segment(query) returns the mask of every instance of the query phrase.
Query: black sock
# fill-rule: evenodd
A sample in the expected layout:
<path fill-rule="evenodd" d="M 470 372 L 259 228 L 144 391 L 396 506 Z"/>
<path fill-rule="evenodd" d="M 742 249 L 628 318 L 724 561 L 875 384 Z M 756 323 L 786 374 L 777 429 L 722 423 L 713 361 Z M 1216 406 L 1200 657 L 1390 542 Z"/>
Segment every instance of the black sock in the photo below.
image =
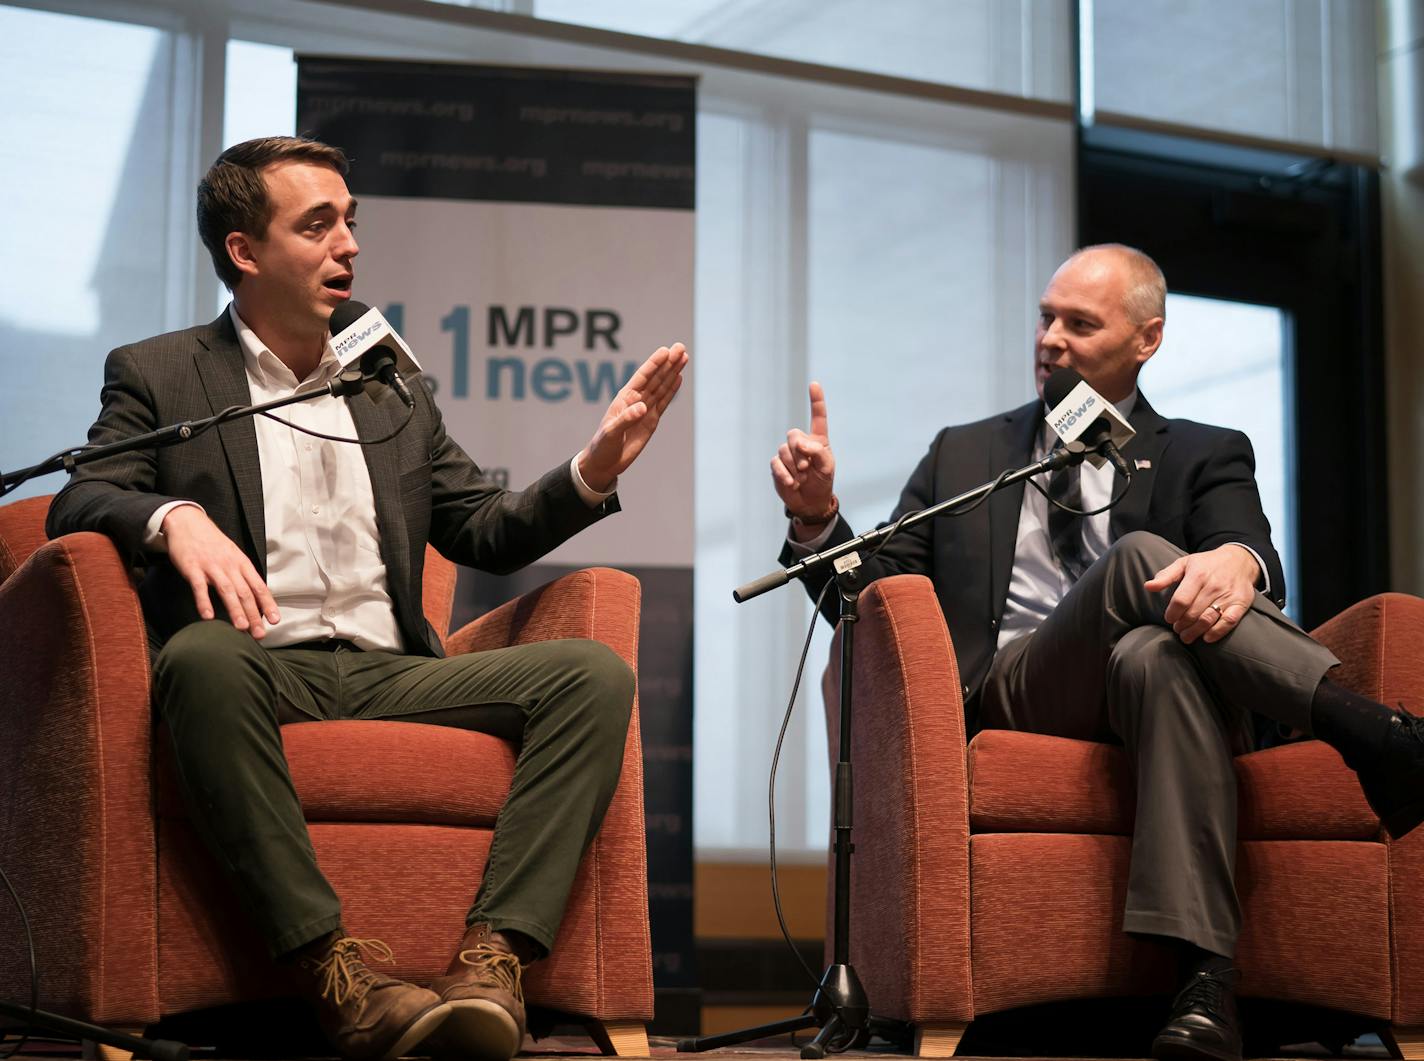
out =
<path fill-rule="evenodd" d="M 1223 972 L 1233 967 L 1232 959 L 1197 946 L 1184 940 L 1177 940 L 1179 981 L 1184 983 L 1198 973 L 1214 973 Z"/>
<path fill-rule="evenodd" d="M 1311 705 L 1311 719 L 1314 735 L 1336 749 L 1348 765 L 1357 771 L 1372 766 L 1382 751 L 1396 712 L 1383 705 L 1356 694 L 1325 678 L 1318 686 Z"/>

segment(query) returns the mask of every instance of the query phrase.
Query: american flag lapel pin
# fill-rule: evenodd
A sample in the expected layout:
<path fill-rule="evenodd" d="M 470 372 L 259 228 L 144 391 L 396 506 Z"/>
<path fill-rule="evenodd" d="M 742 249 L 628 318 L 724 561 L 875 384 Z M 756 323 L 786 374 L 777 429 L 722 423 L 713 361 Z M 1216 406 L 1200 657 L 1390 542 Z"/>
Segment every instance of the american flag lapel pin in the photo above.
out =
<path fill-rule="evenodd" d="M 1151 459 L 1137 458 L 1135 461 L 1135 466 L 1136 470 L 1145 470 L 1151 468 Z"/>

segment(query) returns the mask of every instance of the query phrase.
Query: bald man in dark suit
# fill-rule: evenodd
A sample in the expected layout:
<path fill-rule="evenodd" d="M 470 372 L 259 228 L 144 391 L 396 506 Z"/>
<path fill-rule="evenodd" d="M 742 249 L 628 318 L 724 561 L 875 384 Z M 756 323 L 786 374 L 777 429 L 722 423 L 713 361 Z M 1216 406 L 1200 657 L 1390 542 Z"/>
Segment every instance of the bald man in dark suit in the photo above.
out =
<path fill-rule="evenodd" d="M 1054 473 L 1044 494 L 1020 484 L 999 492 L 973 513 L 924 522 L 894 537 L 866 567 L 866 578 L 915 572 L 932 578 L 958 653 L 968 726 L 1015 729 L 1123 743 L 1138 776 L 1137 810 L 1124 930 L 1164 941 L 1179 954 L 1182 982 L 1170 1019 L 1152 1045 L 1154 1057 L 1238 1061 L 1241 1051 L 1231 962 L 1241 918 L 1233 881 L 1236 840 L 1236 785 L 1232 757 L 1251 745 L 1250 705 L 1271 720 L 1330 742 L 1358 774 L 1365 794 L 1390 833 L 1401 836 L 1424 820 L 1424 725 L 1411 716 L 1356 697 L 1325 677 L 1338 661 L 1283 616 L 1284 577 L 1259 500 L 1251 444 L 1241 432 L 1159 416 L 1136 387 L 1138 373 L 1163 340 L 1166 286 L 1156 263 L 1136 249 L 1109 244 L 1078 251 L 1057 270 L 1041 297 L 1033 364 L 1040 400 L 979 422 L 942 429 L 907 483 L 891 521 L 1041 458 L 1052 448 L 1041 398 L 1051 370 L 1071 366 L 1132 423 L 1137 433 L 1121 452 L 1135 470 L 1131 487 L 1108 515 L 1074 516 L 1104 506 L 1121 486 L 1109 464 Z M 851 539 L 855 533 L 838 514 L 825 394 L 812 383 L 810 431 L 792 430 L 772 461 L 772 478 L 791 523 L 782 563 Z M 829 577 L 824 571 L 804 578 L 814 598 Z"/>

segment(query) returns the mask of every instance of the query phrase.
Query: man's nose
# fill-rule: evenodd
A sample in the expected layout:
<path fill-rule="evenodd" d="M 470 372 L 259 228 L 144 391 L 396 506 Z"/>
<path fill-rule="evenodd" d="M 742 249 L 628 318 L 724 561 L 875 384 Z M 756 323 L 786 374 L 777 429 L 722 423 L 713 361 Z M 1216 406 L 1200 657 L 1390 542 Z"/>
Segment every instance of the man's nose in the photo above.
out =
<path fill-rule="evenodd" d="M 343 238 L 337 248 L 336 257 L 353 258 L 360 252 L 354 233 L 349 226 L 343 224 L 342 229 Z"/>
<path fill-rule="evenodd" d="M 1046 349 L 1060 352 L 1065 349 L 1063 334 L 1058 322 L 1054 321 L 1041 329 L 1040 346 Z"/>

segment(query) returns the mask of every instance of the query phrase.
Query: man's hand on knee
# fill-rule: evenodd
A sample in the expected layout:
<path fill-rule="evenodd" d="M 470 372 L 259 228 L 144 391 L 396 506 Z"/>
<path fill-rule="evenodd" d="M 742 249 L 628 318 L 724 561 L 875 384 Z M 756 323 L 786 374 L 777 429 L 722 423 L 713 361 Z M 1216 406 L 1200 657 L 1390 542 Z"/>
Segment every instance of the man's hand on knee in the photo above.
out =
<path fill-rule="evenodd" d="M 1186 645 L 1200 638 L 1210 644 L 1227 636 L 1246 614 L 1254 597 L 1256 583 L 1260 573 L 1258 564 L 1248 549 L 1232 544 L 1228 544 L 1209 551 L 1181 556 L 1155 574 L 1144 586 L 1149 592 L 1159 592 L 1177 586 L 1163 616 Z"/>
<path fill-rule="evenodd" d="M 208 587 L 215 589 L 227 610 L 234 628 L 247 631 L 257 640 L 265 636 L 264 620 L 273 625 L 281 618 L 268 588 L 246 555 L 197 506 L 185 505 L 173 509 L 163 518 L 162 531 L 167 542 L 170 561 L 191 587 L 199 615 L 205 620 L 215 617 Z"/>

